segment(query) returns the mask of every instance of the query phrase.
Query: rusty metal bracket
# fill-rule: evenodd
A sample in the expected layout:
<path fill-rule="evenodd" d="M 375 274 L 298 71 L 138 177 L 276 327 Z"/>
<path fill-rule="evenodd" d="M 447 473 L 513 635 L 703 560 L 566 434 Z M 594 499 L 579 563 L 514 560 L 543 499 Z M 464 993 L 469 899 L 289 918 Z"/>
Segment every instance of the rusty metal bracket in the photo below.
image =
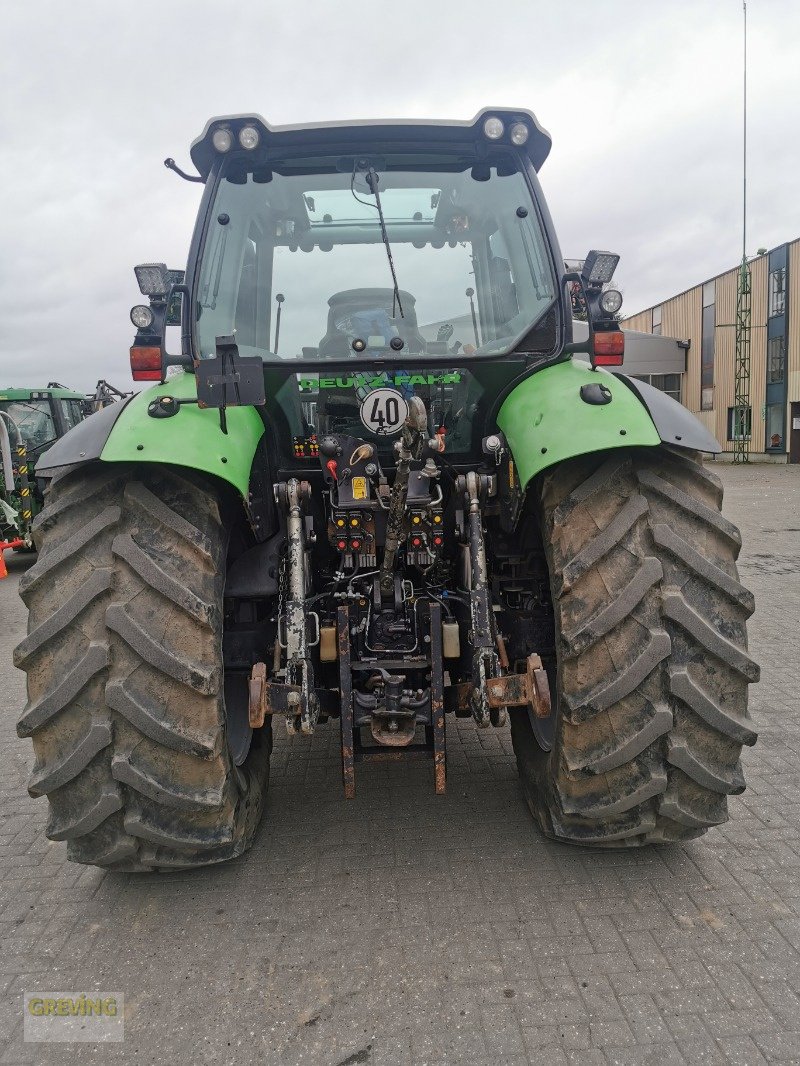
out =
<path fill-rule="evenodd" d="M 249 682 L 249 721 L 251 728 L 261 728 L 264 724 L 266 716 L 276 714 L 297 715 L 300 709 L 301 693 L 300 686 L 283 684 L 267 681 L 266 664 L 258 661 L 253 667 Z"/>
<path fill-rule="evenodd" d="M 552 709 L 548 678 L 538 654 L 533 653 L 526 659 L 526 673 L 509 674 L 491 679 L 487 682 L 489 706 L 495 708 L 514 706 L 528 706 L 536 717 L 544 719 L 550 716 Z"/>

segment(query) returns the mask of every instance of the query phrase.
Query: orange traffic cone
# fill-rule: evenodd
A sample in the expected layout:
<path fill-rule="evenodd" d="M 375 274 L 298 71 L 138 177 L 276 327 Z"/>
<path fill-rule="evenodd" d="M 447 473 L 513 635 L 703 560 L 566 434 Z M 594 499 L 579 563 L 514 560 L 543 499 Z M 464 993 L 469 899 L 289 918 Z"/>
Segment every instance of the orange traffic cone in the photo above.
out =
<path fill-rule="evenodd" d="M 0 579 L 7 577 L 7 571 L 4 560 L 4 554 L 3 550 L 0 550 Z"/>

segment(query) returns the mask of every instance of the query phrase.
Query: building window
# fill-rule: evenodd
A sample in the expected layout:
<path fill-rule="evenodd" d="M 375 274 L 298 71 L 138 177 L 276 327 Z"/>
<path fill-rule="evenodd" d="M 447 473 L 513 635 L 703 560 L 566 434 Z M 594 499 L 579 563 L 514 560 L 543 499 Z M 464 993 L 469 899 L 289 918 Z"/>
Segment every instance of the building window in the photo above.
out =
<path fill-rule="evenodd" d="M 727 440 L 731 441 L 745 439 L 749 440 L 751 436 L 751 421 L 752 409 L 749 407 L 728 407 L 727 430 Z"/>
<path fill-rule="evenodd" d="M 654 307 L 652 311 L 652 331 L 653 335 L 661 335 L 661 331 L 662 309 L 660 305 L 658 307 Z"/>
<path fill-rule="evenodd" d="M 701 410 L 713 410 L 714 363 L 715 349 L 715 282 L 711 281 L 703 284 L 702 295 L 703 304 L 702 315 L 701 352 Z"/>
<path fill-rule="evenodd" d="M 783 336 L 778 336 L 769 338 L 767 348 L 767 384 L 778 384 L 783 383 L 785 374 L 785 340 Z"/>
<path fill-rule="evenodd" d="M 681 374 L 666 374 L 664 375 L 651 375 L 650 380 L 650 384 L 679 402 L 681 401 Z"/>
<path fill-rule="evenodd" d="M 768 404 L 766 408 L 766 450 L 784 451 L 784 403 Z"/>
<path fill-rule="evenodd" d="M 769 317 L 779 316 L 785 313 L 785 301 L 786 271 L 785 267 L 780 267 L 771 271 L 769 275 Z"/>
<path fill-rule="evenodd" d="M 681 374 L 666 374 L 664 375 L 630 375 L 637 380 L 644 381 L 668 395 L 680 403 L 681 401 Z"/>

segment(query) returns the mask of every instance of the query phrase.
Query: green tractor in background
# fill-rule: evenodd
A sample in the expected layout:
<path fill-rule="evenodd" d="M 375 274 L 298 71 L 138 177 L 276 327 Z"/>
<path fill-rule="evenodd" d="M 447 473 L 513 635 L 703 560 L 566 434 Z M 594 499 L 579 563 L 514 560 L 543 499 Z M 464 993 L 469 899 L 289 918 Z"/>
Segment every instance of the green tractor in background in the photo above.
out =
<path fill-rule="evenodd" d="M 551 838 L 590 846 L 627 847 L 686 840 L 727 819 L 727 796 L 743 791 L 740 748 L 756 740 L 745 705 L 759 670 L 747 654 L 746 623 L 754 602 L 737 578 L 738 531 L 720 514 L 722 488 L 701 457 L 720 448 L 704 427 L 670 397 L 622 374 L 625 336 L 616 321 L 622 297 L 609 286 L 618 256 L 593 250 L 576 270 L 566 269 L 537 176 L 552 143 L 531 112 L 492 109 L 467 122 L 396 121 L 274 128 L 255 115 L 213 119 L 190 149 L 198 175 L 178 174 L 206 185 L 184 275 L 151 263 L 135 268 L 146 302 L 133 308 L 132 377 L 154 386 L 89 418 L 50 450 L 36 473 L 51 479 L 47 505 L 35 523 L 43 550 L 20 585 L 31 619 L 14 661 L 28 674 L 28 702 L 17 727 L 37 753 L 29 791 L 50 799 L 49 837 L 66 840 L 72 860 L 128 871 L 189 867 L 233 858 L 250 845 L 264 804 L 275 715 L 302 738 L 338 722 L 345 797 L 355 795 L 358 760 L 427 750 L 437 793 L 446 789 L 446 720 L 470 716 L 478 729 L 510 725 L 524 793 L 542 831 Z M 574 299 L 586 310 L 588 335 L 573 336 Z M 168 351 L 165 326 L 180 321 L 180 351 Z"/>
<path fill-rule="evenodd" d="M 22 552 L 35 550 L 32 535 L 32 523 L 43 504 L 42 488 L 34 476 L 35 463 L 45 451 L 85 417 L 85 396 L 52 382 L 44 389 L 17 388 L 0 390 L 0 578 L 6 575 L 1 553 L 9 548 Z"/>
<path fill-rule="evenodd" d="M 101 378 L 92 394 L 82 394 L 50 381 L 45 389 L 9 388 L 0 391 L 0 577 L 7 576 L 1 553 L 9 548 L 22 553 L 35 551 L 32 529 L 33 520 L 43 506 L 44 479 L 34 477 L 35 465 L 47 449 L 89 415 L 131 394 L 122 392 Z"/>

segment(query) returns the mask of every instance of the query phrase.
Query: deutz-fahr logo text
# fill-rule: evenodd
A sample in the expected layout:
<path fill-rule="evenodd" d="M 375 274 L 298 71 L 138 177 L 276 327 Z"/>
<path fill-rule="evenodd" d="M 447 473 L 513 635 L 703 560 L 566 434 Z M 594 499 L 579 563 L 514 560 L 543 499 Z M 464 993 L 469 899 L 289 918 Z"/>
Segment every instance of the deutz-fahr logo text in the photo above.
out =
<path fill-rule="evenodd" d="M 412 374 L 404 373 L 371 375 L 366 374 L 338 377 L 300 378 L 299 385 L 300 390 L 350 388 L 363 388 L 374 389 L 390 386 L 398 388 L 443 384 L 458 384 L 461 379 L 461 372 L 456 371 L 444 373 Z"/>

